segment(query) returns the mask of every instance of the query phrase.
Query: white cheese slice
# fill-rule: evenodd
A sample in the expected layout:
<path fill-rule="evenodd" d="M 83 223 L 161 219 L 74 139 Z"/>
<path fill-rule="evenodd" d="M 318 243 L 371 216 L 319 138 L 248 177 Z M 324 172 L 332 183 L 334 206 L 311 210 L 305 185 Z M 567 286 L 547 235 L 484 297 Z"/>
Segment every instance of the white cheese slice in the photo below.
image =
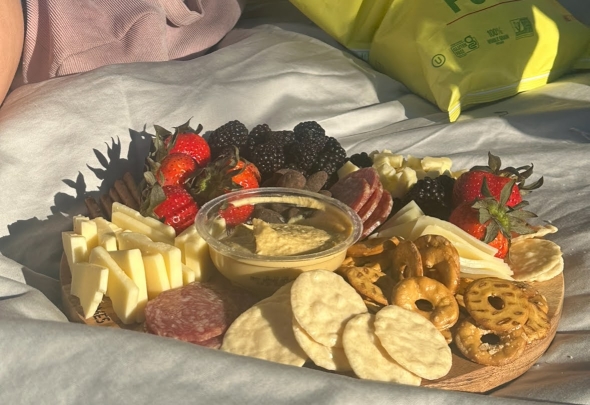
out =
<path fill-rule="evenodd" d="M 485 277 L 495 277 L 508 280 L 513 280 L 512 276 L 502 273 L 496 273 L 495 271 L 488 269 L 475 268 L 471 268 L 463 266 L 461 266 L 460 271 L 460 276 L 463 278 L 471 278 L 473 279 Z"/>
<path fill-rule="evenodd" d="M 121 228 L 145 235 L 154 241 L 165 243 L 172 245 L 175 237 L 172 237 L 159 231 L 147 224 L 122 212 L 112 212 L 112 222 Z"/>
<path fill-rule="evenodd" d="M 86 239 L 88 247 L 88 252 L 98 245 L 98 235 L 97 226 L 95 222 L 91 220 L 87 217 L 81 216 L 74 216 L 73 221 L 73 229 L 75 233 L 84 236 Z"/>
<path fill-rule="evenodd" d="M 170 285 L 164 260 L 161 254 L 157 253 L 151 254 L 142 254 L 142 258 L 144 266 L 146 278 L 146 284 L 148 300 L 151 300 L 155 298 L 162 292 L 170 289 Z"/>
<path fill-rule="evenodd" d="M 412 234 L 412 232 L 416 224 L 417 220 L 413 220 L 405 223 L 389 227 L 380 231 L 377 233 L 370 236 L 370 238 L 379 237 L 391 237 L 395 236 L 400 237 L 404 239 L 409 240 Z"/>
<path fill-rule="evenodd" d="M 182 286 L 182 257 L 180 249 L 170 244 L 152 241 L 150 238 L 143 234 L 134 232 L 123 232 L 117 235 L 119 245 L 119 249 L 123 250 L 136 248 L 141 250 L 142 254 L 147 254 L 160 253 L 164 260 L 166 267 L 170 288 L 174 288 Z"/>
<path fill-rule="evenodd" d="M 97 264 L 108 268 L 109 272 L 108 278 L 107 289 L 115 313 L 124 324 L 131 324 L 136 322 L 139 289 L 131 279 L 125 273 L 110 255 L 108 251 L 99 245 L 91 251 L 89 258 L 90 263 Z"/>
<path fill-rule="evenodd" d="M 105 267 L 100 265 L 84 262 L 86 263 L 74 263 L 71 268 L 72 279 L 71 286 L 71 294 L 78 297 L 83 311 L 83 315 L 85 319 L 93 316 L 102 300 L 103 296 L 107 289 L 108 277 L 109 270 Z"/>
<path fill-rule="evenodd" d="M 176 236 L 176 232 L 173 227 L 162 222 L 155 218 L 142 216 L 140 212 L 118 202 L 114 202 L 112 208 L 112 212 L 120 212 L 125 214 L 139 221 L 152 228 L 156 231 L 167 236 L 167 237 L 172 239 Z"/>
<path fill-rule="evenodd" d="M 85 237 L 81 235 L 77 234 L 72 231 L 68 231 L 66 232 L 62 232 L 62 242 L 64 250 L 70 269 L 74 263 L 87 262 L 89 254 L 87 242 Z"/>
<path fill-rule="evenodd" d="M 412 200 L 407 204 L 403 207 L 395 214 L 384 223 L 380 228 L 382 231 L 395 226 L 402 225 L 408 222 L 413 221 L 424 215 L 424 214 L 420 207 Z"/>
<path fill-rule="evenodd" d="M 141 252 L 139 249 L 131 249 L 129 250 L 120 250 L 109 252 L 110 255 L 130 279 L 135 283 L 138 288 L 137 313 L 136 322 L 143 322 L 145 319 L 145 307 L 148 300 L 146 278 L 144 265 Z"/>
<path fill-rule="evenodd" d="M 415 240 L 420 236 L 424 234 L 424 229 L 430 225 L 435 225 L 444 230 L 461 238 L 466 243 L 471 245 L 475 248 L 488 254 L 493 256 L 497 253 L 497 249 L 481 241 L 464 231 L 462 229 L 451 223 L 431 216 L 423 216 L 418 218 L 415 226 L 412 231 L 411 240 Z"/>
<path fill-rule="evenodd" d="M 187 266 L 183 264 L 182 266 L 183 278 L 183 285 L 186 285 L 196 281 L 195 277 L 195 273 L 192 269 Z"/>
<path fill-rule="evenodd" d="M 175 246 L 181 250 L 183 264 L 189 267 L 195 274 L 196 281 L 208 281 L 216 269 L 211 259 L 209 252 L 209 246 L 196 230 L 196 226 L 192 225 L 182 232 L 175 240 Z"/>

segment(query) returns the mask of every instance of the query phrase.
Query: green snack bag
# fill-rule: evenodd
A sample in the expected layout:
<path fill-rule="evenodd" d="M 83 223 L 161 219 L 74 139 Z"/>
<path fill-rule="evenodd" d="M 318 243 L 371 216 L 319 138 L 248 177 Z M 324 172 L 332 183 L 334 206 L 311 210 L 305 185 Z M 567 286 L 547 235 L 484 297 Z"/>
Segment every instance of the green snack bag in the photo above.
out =
<path fill-rule="evenodd" d="M 455 121 L 466 107 L 497 100 L 541 86 L 571 70 L 590 44 L 590 28 L 578 21 L 555 0 L 394 0 L 373 39 L 368 61 L 377 69 L 402 82 L 412 91 L 437 105 L 443 111 L 448 112 L 450 121 Z"/>
<path fill-rule="evenodd" d="M 363 59 L 367 59 L 373 35 L 379 26 L 393 0 L 290 0 L 301 12 L 340 43 L 355 53 Z"/>

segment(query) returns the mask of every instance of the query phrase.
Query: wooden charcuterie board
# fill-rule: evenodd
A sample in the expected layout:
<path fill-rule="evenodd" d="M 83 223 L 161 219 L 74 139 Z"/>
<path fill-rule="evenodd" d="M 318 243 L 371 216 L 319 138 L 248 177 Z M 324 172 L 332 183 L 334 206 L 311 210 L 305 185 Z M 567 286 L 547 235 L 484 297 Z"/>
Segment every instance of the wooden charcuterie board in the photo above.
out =
<path fill-rule="evenodd" d="M 558 323 L 561 317 L 564 295 L 564 284 L 563 273 L 545 282 L 533 284 L 546 298 L 549 305 L 550 330 L 547 337 L 529 344 L 522 355 L 512 363 L 502 366 L 485 366 L 474 363 L 464 358 L 452 344 L 453 358 L 453 364 L 449 373 L 442 379 L 431 381 L 423 380 L 422 386 L 469 392 L 487 392 L 518 377 L 532 367 L 548 348 L 556 334 Z M 70 294 L 71 275 L 65 255 L 63 254 L 60 267 L 60 278 L 63 310 L 70 321 L 86 324 L 92 326 L 111 327 L 144 332 L 144 324 L 124 325 L 113 311 L 110 300 L 105 297 L 93 317 L 84 320 L 78 298 Z"/>

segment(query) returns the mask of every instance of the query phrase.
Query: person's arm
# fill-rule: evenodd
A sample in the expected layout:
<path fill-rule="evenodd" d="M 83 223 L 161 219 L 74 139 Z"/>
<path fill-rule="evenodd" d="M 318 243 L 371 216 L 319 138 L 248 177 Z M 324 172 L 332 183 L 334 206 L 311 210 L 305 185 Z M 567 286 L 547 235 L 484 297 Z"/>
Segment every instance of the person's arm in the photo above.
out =
<path fill-rule="evenodd" d="M 0 0 L 0 105 L 3 101 L 12 82 L 18 67 L 23 47 L 24 35 L 24 26 L 22 5 L 20 0 Z"/>

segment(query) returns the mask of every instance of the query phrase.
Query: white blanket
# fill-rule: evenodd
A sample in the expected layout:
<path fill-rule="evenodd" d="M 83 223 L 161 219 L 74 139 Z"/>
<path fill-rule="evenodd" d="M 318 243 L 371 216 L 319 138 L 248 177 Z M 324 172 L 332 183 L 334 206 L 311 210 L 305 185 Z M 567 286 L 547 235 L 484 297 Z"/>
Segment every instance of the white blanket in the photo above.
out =
<path fill-rule="evenodd" d="M 515 399 L 572 404 L 590 403 L 590 283 L 586 268 L 590 262 L 590 178 L 587 174 L 590 136 L 590 73 L 572 74 L 540 89 L 466 112 L 455 124 L 449 124 L 443 114 L 398 83 L 351 56 L 316 39 L 270 27 L 262 27 L 253 31 L 234 31 L 227 39 L 228 46 L 192 61 L 114 65 L 76 76 L 57 79 L 17 89 L 0 110 L 0 334 L 0 404 L 97 404 L 194 403 L 213 404 L 474 403 L 516 403 Z M 301 121 L 316 120 L 347 148 L 348 153 L 385 149 L 416 156 L 450 156 L 456 169 L 486 163 L 489 150 L 513 166 L 535 163 L 535 173 L 545 177 L 545 185 L 530 196 L 531 210 L 560 229 L 548 237 L 564 248 L 566 297 L 557 337 L 545 355 L 525 375 L 487 395 L 471 394 L 364 381 L 320 371 L 290 367 L 237 356 L 147 334 L 67 323 L 59 308 L 58 270 L 61 251 L 60 231 L 72 229 L 71 216 L 84 212 L 83 198 L 87 193 L 96 196 L 105 191 L 127 169 L 139 176 L 155 123 L 169 129 L 190 119 L 210 131 L 235 118 L 250 128 L 264 122 L 274 129 L 289 129 Z"/>

